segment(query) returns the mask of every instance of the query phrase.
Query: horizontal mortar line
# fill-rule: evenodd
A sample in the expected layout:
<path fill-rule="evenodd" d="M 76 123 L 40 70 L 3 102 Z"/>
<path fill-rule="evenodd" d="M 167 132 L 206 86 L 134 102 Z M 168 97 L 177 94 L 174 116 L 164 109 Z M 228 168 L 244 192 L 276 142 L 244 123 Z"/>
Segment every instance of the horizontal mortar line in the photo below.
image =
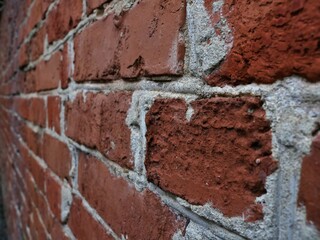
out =
<path fill-rule="evenodd" d="M 158 82 L 153 82 L 148 80 L 148 82 L 137 83 L 133 84 L 131 83 L 127 83 L 123 84 L 123 82 L 107 83 L 102 85 L 86 84 L 81 84 L 65 89 L 55 89 L 51 90 L 28 93 L 22 93 L 6 95 L 2 94 L 1 97 L 19 97 L 40 96 L 61 95 L 65 95 L 74 94 L 75 92 L 88 91 L 86 92 L 93 91 L 109 92 L 114 91 L 142 91 L 176 93 L 192 94 L 197 95 L 206 94 L 228 94 L 234 96 L 240 94 L 248 94 L 253 91 L 257 92 L 260 91 L 272 91 L 273 85 L 265 86 L 267 85 L 261 85 L 259 86 L 255 84 L 245 85 L 233 87 L 233 86 L 218 87 L 214 87 L 206 85 L 201 85 L 196 83 L 196 87 L 200 90 L 191 90 L 192 86 L 190 87 L 176 89 L 174 88 L 179 88 L 173 85 L 176 84 L 183 83 L 179 81 L 167 83 L 166 85 L 162 86 L 153 86 L 159 84 Z M 200 89 L 202 88 L 208 88 L 206 89 Z M 258 95 L 256 92 L 254 95 Z"/>
<path fill-rule="evenodd" d="M 130 174 L 137 176 L 141 176 L 136 172 L 129 169 L 124 169 L 119 165 L 113 161 L 110 160 L 103 156 L 101 152 L 93 149 L 91 149 L 84 145 L 82 145 L 69 138 L 66 136 L 62 136 L 52 131 L 47 128 L 42 128 L 25 119 L 24 119 L 15 112 L 5 110 L 12 114 L 27 125 L 32 131 L 45 133 L 58 140 L 68 145 L 74 146 L 76 148 L 82 151 L 90 154 L 95 157 L 104 164 L 113 175 L 118 176 L 124 177 L 128 182 L 134 185 L 137 182 L 133 182 L 128 176 Z M 19 133 L 14 133 L 19 136 L 21 140 L 20 140 L 30 152 L 41 164 L 41 166 L 44 166 L 51 170 L 54 174 L 59 183 L 63 184 L 59 176 L 56 175 L 47 164 L 47 163 L 33 152 L 25 142 Z"/>
<path fill-rule="evenodd" d="M 157 194 L 162 200 L 164 202 L 171 207 L 187 217 L 192 221 L 200 225 L 209 230 L 211 230 L 216 234 L 217 230 L 213 228 L 215 227 L 219 229 L 218 230 L 227 232 L 235 238 L 232 239 L 248 239 L 239 232 L 236 231 L 232 229 L 228 228 L 222 224 L 206 218 L 197 214 L 191 210 L 177 202 L 176 198 L 174 197 L 178 197 L 173 194 L 169 192 L 165 191 L 156 185 L 152 183 L 149 182 L 149 189 L 153 192 Z"/>
<path fill-rule="evenodd" d="M 69 138 L 65 137 L 66 139 L 62 138 L 59 134 L 52 134 L 53 132 L 46 131 L 48 130 L 35 125 L 27 120 L 24 121 L 28 123 L 27 124 L 32 126 L 37 129 L 39 129 L 45 132 L 51 136 L 67 144 L 69 143 L 78 149 L 82 151 L 90 154 L 95 157 L 105 165 L 112 174 L 116 176 L 120 176 L 126 179 L 126 181 L 134 185 L 139 183 L 127 177 L 130 173 L 136 176 L 141 176 L 134 171 L 130 170 L 125 170 L 120 166 L 114 162 L 104 157 L 101 152 L 89 148 L 83 145 L 79 144 L 73 140 Z M 174 200 L 175 204 L 170 207 L 172 207 L 195 222 L 208 229 L 212 229 L 212 225 L 224 229 L 224 226 L 218 224 L 213 221 L 200 216 L 191 210 L 187 209 L 183 206 Z M 39 159 L 42 163 L 44 160 L 40 158 L 31 151 L 28 146 L 26 146 L 35 158 Z M 232 234 L 238 234 L 229 229 L 225 229 Z M 153 184 L 153 183 L 146 181 L 146 185 L 149 184 Z M 60 182 L 61 182 L 60 177 L 56 176 Z M 75 190 L 74 187 L 70 189 Z M 161 190 L 160 187 L 157 191 Z M 242 235 L 241 238 L 245 239 Z M 44 162 L 45 166 L 47 164 Z M 51 169 L 47 166 L 51 171 Z"/>
<path fill-rule="evenodd" d="M 74 194 L 82 200 L 82 203 L 87 212 L 92 216 L 94 220 L 101 224 L 108 234 L 111 234 L 114 239 L 119 240 L 121 240 L 121 238 L 117 236 L 117 235 L 111 227 L 99 214 L 96 209 L 94 209 L 82 195 L 78 190 L 74 189 L 73 190 L 73 194 Z"/>

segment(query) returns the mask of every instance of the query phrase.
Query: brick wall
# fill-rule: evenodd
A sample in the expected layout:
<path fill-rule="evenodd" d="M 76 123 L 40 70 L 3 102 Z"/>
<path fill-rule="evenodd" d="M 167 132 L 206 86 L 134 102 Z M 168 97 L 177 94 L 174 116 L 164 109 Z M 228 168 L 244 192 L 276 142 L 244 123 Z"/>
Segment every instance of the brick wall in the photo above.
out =
<path fill-rule="evenodd" d="M 214 0 L 24 0 L 5 1 L 0 20 L 0 147 L 2 188 L 9 239 L 320 239 L 320 2 L 316 0 L 274 0 L 252 1 Z"/>

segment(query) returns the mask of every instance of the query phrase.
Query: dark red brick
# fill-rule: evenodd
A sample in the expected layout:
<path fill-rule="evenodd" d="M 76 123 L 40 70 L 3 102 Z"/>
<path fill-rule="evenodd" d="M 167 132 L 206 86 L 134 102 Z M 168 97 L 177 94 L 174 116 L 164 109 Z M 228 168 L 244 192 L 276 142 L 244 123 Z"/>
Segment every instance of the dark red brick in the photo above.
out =
<path fill-rule="evenodd" d="M 72 0 L 74 1 L 66 0 L 61 0 L 50 12 L 48 16 L 47 22 L 47 26 L 48 42 L 50 43 L 56 40 L 61 39 L 73 28 L 77 26 L 81 19 L 82 9 L 82 0 Z"/>
<path fill-rule="evenodd" d="M 41 157 L 43 153 L 42 150 L 43 145 L 42 144 L 42 134 L 37 132 L 35 132 L 25 124 L 24 123 L 20 123 L 18 127 L 19 132 L 23 140 L 34 154 L 39 155 L 37 156 Z"/>
<path fill-rule="evenodd" d="M 62 200 L 61 195 L 61 186 L 49 173 L 49 171 L 47 171 L 46 174 L 46 196 L 51 210 L 57 220 L 60 220 L 61 218 L 61 204 Z"/>
<path fill-rule="evenodd" d="M 119 237 L 122 234 L 130 239 L 145 239 L 146 235 L 150 239 L 170 239 L 176 231 L 181 230 L 185 226 L 185 221 L 177 216 L 161 203 L 158 197 L 148 190 L 139 192 L 123 178 L 114 176 L 110 173 L 105 165 L 98 160 L 90 156 L 81 153 L 79 157 L 79 167 L 78 176 L 79 190 L 92 207 L 96 209 L 100 216 L 102 216 Z M 141 228 L 142 225 L 146 227 Z"/>
<path fill-rule="evenodd" d="M 55 130 L 59 135 L 60 133 L 60 117 L 61 101 L 59 96 L 49 96 L 47 100 L 48 127 L 51 129 Z"/>
<path fill-rule="evenodd" d="M 96 148 L 101 152 L 109 159 L 119 164 L 124 167 L 131 168 L 133 167 L 133 161 L 131 151 L 130 130 L 126 124 L 127 113 L 131 103 L 131 92 L 116 92 L 105 95 L 101 93 L 96 94 L 92 93 L 85 94 L 86 100 L 84 100 L 82 93 L 79 93 L 74 101 L 66 103 L 66 112 L 65 116 L 66 126 L 66 135 L 74 140 L 91 148 Z"/>
<path fill-rule="evenodd" d="M 91 25 L 74 38 L 75 64 L 75 70 L 74 77 L 76 81 L 96 80 L 101 79 L 113 79 L 117 77 L 118 73 L 118 69 L 116 57 L 116 51 L 119 40 L 118 30 L 113 23 L 113 16 L 111 15 L 104 19 L 96 22 Z"/>
<path fill-rule="evenodd" d="M 63 66 L 61 83 L 61 87 L 62 89 L 66 89 L 67 88 L 69 83 L 70 77 L 74 77 L 72 75 L 72 66 L 71 68 L 72 62 L 74 60 L 72 60 L 70 55 L 69 52 L 70 51 L 69 46 L 68 44 L 65 44 L 63 50 L 62 54 L 63 54 L 62 66 Z"/>
<path fill-rule="evenodd" d="M 184 43 L 179 40 L 179 31 L 183 27 L 185 20 L 185 6 L 186 4 L 184 0 L 171 1 L 155 0 L 141 0 L 134 8 L 123 14 L 121 30 L 121 46 L 119 50 L 120 73 L 121 77 L 130 78 L 140 75 L 181 75 L 183 70 L 184 48 Z"/>
<path fill-rule="evenodd" d="M 54 220 L 54 223 L 52 227 L 51 234 L 50 232 L 51 236 L 52 239 L 67 240 L 69 239 L 65 234 L 63 230 L 63 228 L 60 222 L 56 220 L 55 222 Z"/>
<path fill-rule="evenodd" d="M 82 200 L 77 197 L 74 197 L 69 218 L 69 222 L 68 223 L 71 230 L 75 236 L 78 240 L 96 239 L 103 240 L 112 240 L 113 238 L 106 231 L 102 226 L 102 225 L 95 220 L 87 211 L 82 204 Z"/>
<path fill-rule="evenodd" d="M 126 78 L 133 78 L 138 76 L 165 75 L 182 75 L 184 54 L 184 44 L 180 39 L 179 35 L 185 20 L 185 1 L 181 0 L 172 2 L 164 2 L 160 0 L 140 0 L 134 7 L 118 16 L 110 15 L 105 19 L 95 22 L 81 33 L 75 38 L 75 81 L 102 80 L 107 80 L 114 79 L 120 76 Z"/>
<path fill-rule="evenodd" d="M 71 167 L 71 156 L 70 151 L 67 146 L 66 144 L 51 136 L 47 134 L 44 135 L 43 144 L 43 157 L 46 162 L 51 170 L 53 170 L 61 179 L 68 178 L 69 174 L 69 171 Z"/>
<path fill-rule="evenodd" d="M 45 127 L 46 117 L 45 103 L 43 99 L 39 98 L 36 98 L 26 99 L 19 98 L 15 100 L 15 108 L 18 114 L 23 118 L 32 122 L 33 123 L 42 127 Z"/>
<path fill-rule="evenodd" d="M 206 81 L 211 85 L 223 85 L 227 84 L 236 85 L 254 82 L 261 83 L 272 83 L 287 76 L 296 75 L 300 75 L 313 82 L 320 80 L 320 60 L 319 49 L 320 25 L 318 20 L 320 17 L 320 11 L 314 11 L 320 8 L 320 2 L 303 0 L 296 1 L 286 0 L 254 1 L 242 1 L 226 0 L 224 6 L 224 14 L 227 19 L 229 25 L 233 31 L 233 46 L 225 61 L 220 66 L 217 70 L 212 73 Z M 207 0 L 207 5 L 211 7 L 214 0 Z"/>
<path fill-rule="evenodd" d="M 30 56 L 29 60 L 31 61 L 35 61 L 37 59 L 43 54 L 44 50 L 44 45 L 46 33 L 46 29 L 43 25 L 33 37 L 30 41 L 30 48 L 29 52 Z"/>
<path fill-rule="evenodd" d="M 147 140 L 146 165 L 148 179 L 165 190 L 173 193 L 185 199 L 192 204 L 201 205 L 211 202 L 213 206 L 227 216 L 241 216 L 242 214 L 255 213 L 262 217 L 258 210 L 260 205 L 255 204 L 255 198 L 265 193 L 265 180 L 276 168 L 277 164 L 271 157 L 271 134 L 269 122 L 265 118 L 265 112 L 262 107 L 262 102 L 256 97 L 215 97 L 208 99 L 195 100 L 191 104 L 194 111 L 190 121 L 186 120 L 187 104 L 183 99 L 157 99 L 147 114 L 146 118 L 147 130 L 146 136 Z M 254 220 L 256 216 L 245 215 L 247 221 Z"/>
<path fill-rule="evenodd" d="M 314 139 L 311 146 L 311 150 L 310 154 L 303 159 L 301 173 L 300 186 L 299 193 L 298 202 L 306 207 L 307 220 L 310 221 L 320 230 L 320 208 L 319 204 L 320 200 L 320 174 L 319 176 L 320 168 L 320 133 Z"/>
<path fill-rule="evenodd" d="M 62 78 L 63 69 L 62 62 L 62 55 L 60 51 L 54 53 L 48 61 L 42 61 L 37 65 L 35 69 L 27 73 L 27 76 L 25 80 L 25 91 L 30 92 L 48 90 L 58 88 Z"/>

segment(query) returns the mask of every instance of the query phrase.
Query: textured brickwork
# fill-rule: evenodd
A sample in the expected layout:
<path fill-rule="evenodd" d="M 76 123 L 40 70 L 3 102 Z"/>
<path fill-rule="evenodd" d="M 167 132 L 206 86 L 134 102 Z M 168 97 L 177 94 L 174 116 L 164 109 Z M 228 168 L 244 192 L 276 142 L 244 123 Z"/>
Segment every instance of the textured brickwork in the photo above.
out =
<path fill-rule="evenodd" d="M 266 192 L 264 186 L 266 177 L 276 169 L 276 163 L 271 156 L 271 136 L 269 124 L 265 119 L 265 113 L 261 106 L 261 100 L 252 97 L 232 98 L 224 98 L 219 97 L 203 100 L 197 100 L 191 103 L 194 112 L 189 122 L 186 118 L 187 105 L 182 99 L 164 100 L 158 100 L 154 103 L 147 116 L 147 145 L 146 166 L 149 179 L 162 188 L 180 196 L 197 205 L 209 202 L 228 216 L 245 215 L 245 219 L 249 221 L 263 218 L 260 207 L 255 204 L 255 198 Z M 171 169 L 171 175 L 167 174 L 167 169 Z"/>
<path fill-rule="evenodd" d="M 316 10 L 320 8 L 320 2 L 316 1 L 299 0 L 295 1 L 286 0 L 276 1 L 240 1 L 226 0 L 223 9 L 223 14 L 227 19 L 229 24 L 233 31 L 233 45 L 231 50 L 225 60 L 221 64 L 218 69 L 207 78 L 207 82 L 211 85 L 224 85 L 229 84 L 233 85 L 244 84 L 252 82 L 263 83 L 271 83 L 279 79 L 295 74 L 306 77 L 310 81 L 319 81 L 320 75 L 320 62 L 319 47 L 320 27 L 319 22 L 320 12 Z M 215 0 L 205 0 L 207 8 L 215 23 L 219 21 L 219 15 L 214 15 L 212 9 L 212 4 Z"/>
<path fill-rule="evenodd" d="M 320 27 L 319 2 L 315 0 L 271 0 L 257 1 L 209 0 L 7 0 L 0 12 L 0 173 L 7 239 L 164 239 L 186 240 L 202 239 L 320 239 L 319 192 L 320 67 L 319 48 Z"/>

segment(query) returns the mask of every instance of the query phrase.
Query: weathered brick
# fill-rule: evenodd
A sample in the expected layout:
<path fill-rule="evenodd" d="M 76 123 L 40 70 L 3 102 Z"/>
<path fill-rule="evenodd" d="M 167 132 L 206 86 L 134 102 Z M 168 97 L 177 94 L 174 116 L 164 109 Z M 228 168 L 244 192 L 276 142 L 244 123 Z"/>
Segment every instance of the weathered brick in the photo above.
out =
<path fill-rule="evenodd" d="M 47 171 L 46 174 L 46 195 L 50 208 L 56 219 L 60 220 L 61 218 L 61 204 L 62 200 L 61 195 L 61 186 L 49 173 L 49 171 Z"/>
<path fill-rule="evenodd" d="M 265 180 L 276 168 L 276 164 L 271 155 L 271 134 L 269 122 L 265 118 L 265 112 L 262 107 L 262 103 L 259 98 L 251 97 L 215 97 L 208 99 L 195 100 L 190 104 L 194 112 L 189 122 L 186 118 L 187 104 L 183 99 L 157 99 L 147 114 L 146 118 L 147 130 L 147 142 L 146 165 L 148 179 L 167 191 L 171 192 L 185 199 L 192 204 L 204 204 L 210 202 L 224 214 L 228 216 L 240 216 L 244 214 L 247 221 L 252 221 L 263 217 L 260 206 L 255 204 L 255 198 L 265 193 Z"/>
<path fill-rule="evenodd" d="M 113 23 L 113 14 L 105 19 L 95 22 L 74 38 L 75 64 L 75 70 L 74 77 L 76 81 L 96 80 L 101 79 L 113 79 L 117 77 L 118 73 L 118 69 L 116 57 L 116 50 L 119 40 L 118 30 Z"/>
<path fill-rule="evenodd" d="M 20 98 L 15 100 L 15 108 L 18 114 L 23 118 L 30 121 L 39 126 L 43 127 L 45 126 L 46 118 L 46 112 L 44 99 L 38 98 L 24 99 Z"/>
<path fill-rule="evenodd" d="M 22 138 L 27 145 L 33 153 L 41 157 L 43 153 L 42 148 L 43 147 L 42 142 L 42 134 L 37 132 L 35 132 L 25 124 L 24 123 L 20 123 L 18 127 L 18 130 Z"/>
<path fill-rule="evenodd" d="M 74 1 L 66 0 L 61 0 L 50 12 L 48 16 L 47 23 L 47 28 L 46 28 L 48 36 L 48 42 L 50 43 L 58 39 L 62 38 L 73 28 L 79 23 L 81 19 L 82 9 L 82 0 L 72 0 Z"/>
<path fill-rule="evenodd" d="M 65 240 L 69 239 L 65 234 L 63 230 L 63 228 L 59 221 L 55 220 L 57 221 L 54 221 L 54 223 L 52 227 L 51 233 L 49 234 L 51 234 L 51 238 L 54 239 Z M 87 225 L 82 225 L 85 226 Z"/>
<path fill-rule="evenodd" d="M 27 33 L 23 35 L 25 35 L 31 32 L 31 31 L 35 26 L 42 18 L 44 18 L 46 12 L 52 0 L 35 0 L 32 6 L 30 14 L 25 25 L 24 26 L 24 32 Z"/>
<path fill-rule="evenodd" d="M 183 70 L 184 48 L 184 43 L 179 38 L 179 30 L 183 27 L 185 20 L 185 0 L 172 1 L 154 0 L 142 0 L 133 8 L 123 15 L 121 30 L 121 46 L 119 50 L 120 73 L 121 77 L 130 78 L 142 75 L 181 75 Z"/>
<path fill-rule="evenodd" d="M 272 83 L 287 76 L 296 75 L 300 75 L 314 82 L 320 80 L 320 63 L 319 48 L 320 26 L 318 19 L 320 18 L 320 11 L 313 11 L 320 8 L 320 2 L 303 0 L 296 1 L 286 0 L 254 1 L 239 1 L 227 0 L 224 4 L 223 13 L 227 19 L 229 25 L 233 30 L 233 46 L 231 50 L 224 61 L 220 64 L 219 68 L 208 77 L 207 82 L 211 85 L 223 85 L 227 84 L 236 85 L 254 82 L 263 83 Z M 214 0 L 208 0 L 207 3 L 210 14 L 213 14 L 213 4 Z"/>
<path fill-rule="evenodd" d="M 110 15 L 105 19 L 95 22 L 81 33 L 75 38 L 75 81 L 100 80 L 102 79 L 107 80 L 116 78 L 120 76 L 126 78 L 133 78 L 141 75 L 145 76 L 158 75 L 181 75 L 183 68 L 184 48 L 184 44 L 179 37 L 179 31 L 183 27 L 185 19 L 185 1 L 181 0 L 172 2 L 165 2 L 158 0 L 140 0 L 134 7 L 118 16 Z M 166 34 L 162 34 L 165 30 Z"/>
<path fill-rule="evenodd" d="M 51 129 L 55 130 L 59 135 L 60 133 L 60 117 L 61 101 L 59 96 L 49 96 L 47 100 L 48 127 Z"/>
<path fill-rule="evenodd" d="M 66 104 L 65 120 L 66 122 L 66 135 L 74 140 L 91 148 L 96 148 L 101 152 L 109 159 L 119 164 L 124 167 L 131 168 L 133 167 L 133 161 L 131 151 L 130 135 L 131 134 L 126 122 L 127 113 L 131 103 L 131 92 L 116 92 L 105 95 L 101 93 L 96 94 L 92 93 L 85 94 L 85 100 L 83 97 L 82 93 L 79 93 L 74 101 Z"/>
<path fill-rule="evenodd" d="M 30 56 L 29 60 L 32 61 L 34 61 L 40 57 L 40 55 L 42 55 L 44 51 L 44 46 L 46 33 L 46 29 L 45 26 L 42 26 L 33 37 L 30 41 L 30 48 L 29 52 Z"/>
<path fill-rule="evenodd" d="M 61 179 L 68 178 L 69 174 L 69 171 L 71 167 L 71 156 L 70 151 L 66 144 L 51 136 L 47 134 L 44 134 L 43 145 L 43 157 L 46 162 L 51 170 L 53 170 Z"/>
<path fill-rule="evenodd" d="M 106 231 L 102 226 L 102 225 L 95 220 L 87 211 L 82 204 L 82 200 L 80 198 L 76 197 L 73 200 L 73 201 L 69 218 L 68 224 L 73 233 L 78 240 L 96 239 L 103 240 L 112 240 L 113 238 Z"/>
<path fill-rule="evenodd" d="M 42 61 L 37 65 L 35 69 L 30 72 L 28 72 L 26 80 L 26 90 L 29 92 L 47 90 L 58 88 L 59 85 L 62 78 L 63 67 L 62 64 L 62 55 L 59 50 L 58 52 L 54 53 L 48 61 Z"/>
<path fill-rule="evenodd" d="M 320 133 L 314 139 L 311 146 L 311 150 L 310 154 L 306 156 L 303 160 L 302 164 L 300 186 L 299 193 L 298 202 L 306 207 L 307 220 L 310 221 L 320 230 L 320 208 L 319 204 L 320 200 L 320 174 L 319 176 L 320 168 Z"/>
<path fill-rule="evenodd" d="M 62 63 L 63 67 L 61 83 L 61 87 L 62 89 L 66 89 L 67 88 L 69 83 L 70 77 L 74 77 L 72 75 L 72 64 L 73 60 L 72 60 L 70 55 L 69 52 L 70 51 L 69 46 L 68 44 L 65 44 L 63 50 L 62 55 L 63 53 L 63 58 Z"/>
<path fill-rule="evenodd" d="M 36 184 L 40 191 L 44 192 L 45 176 L 45 169 L 28 153 L 26 148 L 21 145 L 20 144 L 19 150 L 22 158 L 25 163 L 26 161 L 26 166 L 27 166 Z"/>
<path fill-rule="evenodd" d="M 79 157 L 79 169 L 78 173 L 79 191 L 89 203 L 105 220 L 119 236 L 122 234 L 130 239 L 145 239 L 147 235 L 149 239 L 170 239 L 175 232 L 184 227 L 185 221 L 177 216 L 161 203 L 158 197 L 148 190 L 139 192 L 123 178 L 114 176 L 109 172 L 107 168 L 103 163 L 96 159 L 81 153 Z"/>

